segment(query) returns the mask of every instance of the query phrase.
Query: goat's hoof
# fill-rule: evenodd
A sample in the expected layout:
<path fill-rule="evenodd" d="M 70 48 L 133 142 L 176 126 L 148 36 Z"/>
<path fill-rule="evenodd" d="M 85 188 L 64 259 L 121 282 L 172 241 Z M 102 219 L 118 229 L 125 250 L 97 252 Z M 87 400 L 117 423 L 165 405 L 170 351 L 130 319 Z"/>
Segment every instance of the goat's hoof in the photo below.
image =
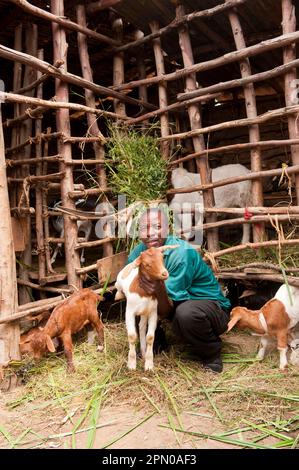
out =
<path fill-rule="evenodd" d="M 103 352 L 104 350 L 104 346 L 102 345 L 98 345 L 97 348 L 98 353 L 99 352 Z"/>
<path fill-rule="evenodd" d="M 287 373 L 288 371 L 288 365 L 284 365 L 286 366 L 280 366 L 280 368 L 279 368 L 281 372 Z"/>
<path fill-rule="evenodd" d="M 145 363 L 145 368 L 144 366 L 145 371 L 152 371 L 154 367 L 153 364 L 149 363 Z"/>
<path fill-rule="evenodd" d="M 67 367 L 67 372 L 70 373 L 74 373 L 75 371 L 75 367 L 72 365 L 71 365 Z"/>
<path fill-rule="evenodd" d="M 128 363 L 127 366 L 129 370 L 136 370 L 136 363 Z"/>

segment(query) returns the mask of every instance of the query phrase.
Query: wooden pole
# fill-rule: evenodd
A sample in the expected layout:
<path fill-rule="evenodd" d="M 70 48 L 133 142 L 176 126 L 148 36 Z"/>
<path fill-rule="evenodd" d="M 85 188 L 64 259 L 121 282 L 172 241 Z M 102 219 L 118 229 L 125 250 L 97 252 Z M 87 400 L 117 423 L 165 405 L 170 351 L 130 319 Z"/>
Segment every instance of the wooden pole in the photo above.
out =
<path fill-rule="evenodd" d="M 36 208 L 35 212 L 37 248 L 38 253 L 39 275 L 39 279 L 45 278 L 46 274 L 46 263 L 44 241 L 43 219 L 42 196 L 42 189 L 40 184 L 36 184 Z M 36 144 L 35 148 L 36 158 L 41 159 L 36 165 L 36 176 L 42 176 L 43 172 L 42 157 L 42 140 Z M 35 124 L 35 132 L 38 136 L 42 131 L 42 119 L 36 119 Z M 41 82 L 37 89 L 37 98 L 42 98 L 43 94 L 43 86 Z M 38 49 L 38 58 L 43 60 L 43 49 Z M 37 78 L 40 78 L 41 72 L 37 72 Z M 41 299 L 46 295 L 41 291 Z"/>
<path fill-rule="evenodd" d="M 155 59 L 157 75 L 161 75 L 165 74 L 165 70 L 164 59 L 161 44 L 161 40 L 158 38 L 153 40 L 153 47 Z M 164 108 L 168 105 L 167 98 L 167 84 L 161 81 L 158 85 L 159 103 L 159 108 Z M 169 127 L 169 123 L 168 114 L 167 112 L 160 115 L 161 136 L 164 137 L 168 136 L 170 134 Z M 170 146 L 168 142 L 162 142 L 161 149 L 162 154 L 163 158 L 167 160 L 170 155 Z M 152 21 L 149 25 L 152 32 L 155 32 L 159 31 L 159 25 L 157 21 Z"/>
<path fill-rule="evenodd" d="M 93 148 L 95 156 L 95 160 L 100 160 L 105 161 L 105 150 L 103 144 L 105 142 L 105 138 L 100 131 L 97 119 L 93 114 L 87 113 L 88 130 L 90 135 L 96 137 L 102 137 L 101 140 L 98 140 L 93 143 Z M 88 81 L 93 82 L 93 76 L 91 68 L 86 37 L 83 33 L 78 33 L 78 49 L 83 77 Z M 106 191 L 107 185 L 105 167 L 104 163 L 99 165 L 96 165 L 96 169 L 100 188 Z M 84 27 L 86 26 L 86 14 L 84 5 L 77 5 L 76 9 L 77 15 L 77 20 L 78 24 Z M 85 90 L 85 95 L 86 105 L 91 108 L 95 108 L 95 98 L 94 93 L 90 90 Z M 103 247 L 104 256 L 109 256 L 113 254 L 113 245 L 110 243 L 106 243 Z M 122 103 L 119 103 L 123 106 L 126 106 Z M 120 111 L 118 114 L 123 115 Z"/>
<path fill-rule="evenodd" d="M 186 26 L 181 26 L 178 31 L 179 37 L 179 41 L 183 59 L 184 67 L 191 67 L 194 63 L 192 48 L 189 32 Z M 211 175 L 207 155 L 203 155 L 201 158 L 196 160 L 197 171 L 199 172 L 202 184 L 208 184 L 211 180 Z M 202 127 L 200 110 L 198 104 L 191 104 L 188 108 L 188 112 L 191 130 L 199 129 Z M 208 232 L 207 236 L 208 242 L 208 247 L 209 251 L 215 251 L 219 250 L 218 233 L 215 229 Z M 205 191 L 203 195 L 204 208 L 209 208 L 215 206 L 213 190 Z M 193 136 L 193 145 L 196 152 L 204 151 L 205 147 L 204 140 L 202 136 Z M 186 90 L 193 90 L 197 88 L 195 73 L 190 75 L 186 77 Z M 179 21 L 185 14 L 184 8 L 181 4 L 176 7 L 176 19 Z M 208 222 L 212 223 L 217 221 L 217 216 L 214 214 L 208 216 L 207 221 Z"/>
<path fill-rule="evenodd" d="M 79 254 L 74 248 L 77 243 L 77 224 L 66 214 L 63 215 L 64 223 L 65 245 L 64 243 L 68 284 L 72 284 L 77 287 L 81 287 L 80 277 L 76 276 L 76 271 L 80 266 Z M 64 62 L 60 70 L 67 73 L 67 44 L 65 31 L 56 23 L 52 23 L 54 62 L 60 59 Z M 62 162 L 60 164 L 60 171 L 65 172 L 65 176 L 61 183 L 61 198 L 64 206 L 71 209 L 75 209 L 75 205 L 69 197 L 69 192 L 73 190 L 73 180 L 72 167 Z M 67 109 L 59 109 L 56 113 L 56 119 L 57 131 L 66 136 L 71 136 L 69 112 Z M 57 78 L 55 83 L 56 91 L 56 95 L 59 101 L 69 101 L 68 85 Z M 65 162 L 72 160 L 72 149 L 70 143 L 64 143 L 62 137 L 58 141 L 58 152 Z M 64 16 L 64 0 L 51 0 L 51 12 L 55 15 L 60 16 Z"/>
<path fill-rule="evenodd" d="M 239 18 L 236 12 L 231 10 L 228 15 L 237 51 L 246 48 L 246 45 L 242 28 Z M 246 111 L 246 114 L 249 119 L 255 119 L 257 116 L 257 110 L 254 85 L 249 83 L 244 86 L 244 95 Z M 263 188 L 261 179 L 252 180 L 252 206 L 263 206 Z M 262 167 L 261 147 L 251 148 L 250 154 L 251 156 L 251 171 L 256 172 L 261 171 Z M 257 224 L 253 226 L 253 241 L 258 242 L 263 241 L 265 234 L 265 229 L 263 224 Z M 250 143 L 254 143 L 260 141 L 260 133 L 258 124 L 249 127 L 249 139 Z M 240 70 L 242 78 L 246 78 L 251 76 L 251 68 L 249 59 L 246 59 L 240 62 Z"/>
<path fill-rule="evenodd" d="M 48 209 L 47 196 L 47 189 L 42 187 L 42 210 L 44 238 L 45 259 L 46 259 L 47 274 L 51 273 L 54 274 L 55 272 L 52 267 L 51 260 L 50 248 L 48 240 L 50 236 L 49 223 Z M 43 157 L 42 174 L 47 174 L 47 168 L 48 162 L 47 164 L 48 151 L 49 141 L 45 140 L 44 146 Z M 51 134 L 51 128 L 47 128 L 47 134 Z"/>
<path fill-rule="evenodd" d="M 13 241 L 8 190 L 6 176 L 5 151 L 2 123 L 1 107 L 0 110 L 0 196 L 1 206 L 0 229 L 0 256 L 1 260 L 0 271 L 0 319 L 14 314 L 17 310 L 18 305 L 17 298 L 16 263 Z M 19 325 L 16 323 L 12 323 L 0 327 L 0 365 L 6 364 L 10 360 L 20 360 L 19 347 Z"/>
<path fill-rule="evenodd" d="M 286 106 L 290 106 L 298 103 L 298 97 L 299 95 L 297 91 L 299 86 L 299 82 L 297 81 L 297 70 L 295 67 L 285 74 L 285 98 Z M 295 6 L 292 0 L 282 0 L 282 28 L 284 34 L 292 33 L 297 30 L 296 23 L 296 19 Z M 298 121 L 297 116 L 291 114 L 288 118 L 289 137 L 292 139 L 299 139 Z M 296 59 L 296 44 L 294 43 L 283 49 L 283 63 L 286 64 Z M 291 148 L 291 154 L 293 165 L 299 165 L 299 145 L 293 145 Z M 297 204 L 299 204 L 299 174 L 297 174 L 295 180 L 295 188 L 297 199 Z"/>
<path fill-rule="evenodd" d="M 28 267 L 32 265 L 32 253 L 31 230 L 31 218 L 30 214 L 26 214 L 26 233 L 25 238 L 26 242 L 25 249 L 21 255 L 19 269 L 19 278 L 25 281 L 29 281 Z M 26 53 L 33 56 L 37 56 L 38 33 L 36 24 L 29 24 L 26 28 L 25 33 Z M 32 133 L 32 120 L 28 119 L 22 123 L 20 130 L 21 132 L 21 142 L 25 142 Z M 36 79 L 36 70 L 29 65 L 25 65 L 23 86 L 26 86 Z M 19 304 L 28 303 L 31 299 L 31 289 L 24 285 L 19 286 Z M 19 174 L 22 179 L 26 178 L 29 174 L 29 165 L 23 165 L 19 170 Z M 31 156 L 31 146 L 26 146 L 22 155 L 22 158 L 29 159 Z M 22 193 L 20 188 L 18 197 L 19 201 L 18 206 L 21 206 L 20 200 L 22 199 Z M 32 96 L 34 93 L 34 89 L 26 92 L 26 96 Z M 23 105 L 20 112 L 25 113 L 27 106 Z"/>
<path fill-rule="evenodd" d="M 137 68 L 140 80 L 146 78 L 146 68 L 144 60 L 145 56 L 144 55 L 144 47 L 140 46 L 137 50 L 136 52 Z M 144 86 L 140 86 L 138 90 L 139 94 L 139 99 L 142 101 L 148 102 L 148 100 L 147 87 L 143 85 Z M 136 39 L 142 38 L 144 37 L 144 33 L 140 30 L 136 30 L 134 35 Z M 145 126 L 146 125 L 150 122 L 146 119 L 142 120 Z"/>

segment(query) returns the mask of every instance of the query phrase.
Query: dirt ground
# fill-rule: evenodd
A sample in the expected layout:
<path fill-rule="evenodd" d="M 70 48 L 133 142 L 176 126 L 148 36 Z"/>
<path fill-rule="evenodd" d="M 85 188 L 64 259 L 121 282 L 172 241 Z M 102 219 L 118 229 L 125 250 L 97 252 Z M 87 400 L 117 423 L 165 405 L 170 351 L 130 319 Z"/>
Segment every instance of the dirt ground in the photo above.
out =
<path fill-rule="evenodd" d="M 87 419 L 88 400 L 80 395 L 80 380 L 78 384 L 78 394 L 66 403 L 63 399 L 62 384 L 54 390 L 60 390 L 61 396 L 56 391 L 55 405 L 48 406 L 49 399 L 41 397 L 25 401 L 24 396 L 26 386 L 20 386 L 10 392 L 0 392 L 0 449 L 15 448 L 41 448 L 64 449 L 68 448 L 119 449 L 230 449 L 244 447 L 241 442 L 254 438 L 261 448 L 270 446 L 277 441 L 274 433 L 289 428 L 280 421 L 273 432 L 266 433 L 263 440 L 250 429 L 246 435 L 237 429 L 245 426 L 243 421 L 246 417 L 259 423 L 263 416 L 270 422 L 295 417 L 296 427 L 287 439 L 296 438 L 299 427 L 299 386 L 294 392 L 289 403 L 284 399 L 262 402 L 262 396 L 255 397 L 253 393 L 247 396 L 247 391 L 241 394 L 228 391 L 223 400 L 219 401 L 223 392 L 223 385 L 229 388 L 238 386 L 248 379 L 249 387 L 258 386 L 251 377 L 259 377 L 264 380 L 258 392 L 277 391 L 277 387 L 273 380 L 279 381 L 279 394 L 287 393 L 287 384 L 298 383 L 299 370 L 292 369 L 286 374 L 281 374 L 278 369 L 278 357 L 275 351 L 271 360 L 262 364 L 232 364 L 226 361 L 223 374 L 214 374 L 203 370 L 192 362 L 186 373 L 191 374 L 187 377 L 184 404 L 181 408 L 179 414 L 173 413 L 174 405 L 166 408 L 153 400 L 153 406 L 145 406 L 136 391 L 154 379 L 141 372 L 137 372 L 137 377 L 131 388 L 126 384 L 119 386 L 118 393 L 112 400 L 103 403 L 95 417 Z M 256 337 L 233 334 L 226 340 L 225 348 L 230 351 L 255 352 L 258 344 Z M 177 390 L 183 395 L 182 386 L 178 387 L 174 375 L 179 371 L 167 370 L 173 360 L 171 356 L 155 357 L 160 376 L 163 369 L 170 390 Z M 238 407 L 240 407 L 239 425 L 235 425 L 230 418 L 230 410 L 235 420 L 238 415 Z M 224 432 L 228 432 L 227 443 L 216 437 Z M 236 445 L 229 440 L 234 439 L 242 444 Z M 64 372 L 66 367 L 62 357 L 61 361 Z M 174 391 L 174 399 L 179 398 Z M 43 375 L 40 380 L 47 380 Z"/>

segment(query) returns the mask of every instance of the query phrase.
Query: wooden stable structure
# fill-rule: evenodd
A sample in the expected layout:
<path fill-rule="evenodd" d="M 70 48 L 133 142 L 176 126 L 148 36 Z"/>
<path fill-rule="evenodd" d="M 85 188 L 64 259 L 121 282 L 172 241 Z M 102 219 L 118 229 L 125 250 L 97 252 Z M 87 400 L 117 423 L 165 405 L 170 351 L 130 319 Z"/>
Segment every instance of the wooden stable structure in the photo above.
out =
<path fill-rule="evenodd" d="M 299 15 L 299 2 L 295 0 L 87 0 L 51 0 L 48 5 L 39 0 L 0 0 L 0 36 L 2 124 L 4 135 L 0 134 L 1 164 L 0 198 L 2 216 L 0 224 L 2 266 L 0 270 L 1 305 L 0 316 L 0 364 L 18 356 L 18 319 L 57 305 L 72 286 L 81 286 L 86 273 L 103 269 L 97 260 L 113 255 L 113 239 L 108 230 L 106 238 L 86 242 L 77 237 L 77 220 L 95 217 L 75 211 L 75 200 L 95 195 L 102 201 L 112 200 L 105 169 L 107 121 L 144 128 L 154 120 L 160 120 L 161 156 L 168 160 L 170 169 L 179 164 L 201 175 L 202 185 L 169 192 L 203 191 L 209 257 L 213 260 L 229 251 L 219 250 L 218 227 L 244 223 L 244 210 L 227 208 L 221 210 L 214 208 L 213 188 L 237 181 L 232 179 L 210 183 L 210 169 L 225 163 L 241 163 L 250 168 L 253 185 L 253 208 L 248 208 L 252 216 L 247 222 L 253 224 L 254 247 L 299 243 L 298 239 L 265 241 L 265 224 L 272 220 L 277 224 L 299 219 L 299 128 L 298 124 L 299 96 L 297 45 L 299 41 L 296 19 Z M 282 206 L 273 206 L 282 197 L 269 195 L 266 206 L 263 182 L 266 178 L 281 175 L 290 181 L 293 173 L 295 177 L 294 191 Z M 60 242 L 64 244 L 65 270 L 56 273 L 51 264 L 50 246 Z M 65 234 L 61 240 L 51 234 L 50 218 L 63 214 Z M 90 250 L 89 265 L 80 266 L 79 251 L 82 247 Z M 63 213 L 50 209 L 52 201 L 62 199 Z M 217 214 L 235 214 L 237 218 L 217 222 Z M 32 255 L 34 246 L 38 262 L 35 271 Z M 31 292 L 41 294 L 33 302 Z M 15 250 L 18 256 L 16 274 Z M 11 232 L 16 236 L 12 244 Z"/>

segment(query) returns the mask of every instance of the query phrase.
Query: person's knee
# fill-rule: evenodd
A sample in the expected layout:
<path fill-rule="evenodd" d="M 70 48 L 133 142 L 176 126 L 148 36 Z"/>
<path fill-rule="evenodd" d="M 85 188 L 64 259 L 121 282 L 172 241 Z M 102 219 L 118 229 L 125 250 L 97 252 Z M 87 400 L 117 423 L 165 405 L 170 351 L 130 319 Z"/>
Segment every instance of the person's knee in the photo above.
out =
<path fill-rule="evenodd" d="M 186 301 L 182 303 L 176 308 L 174 319 L 179 323 L 194 323 L 192 322 L 201 323 L 206 323 L 208 320 L 206 313 L 202 310 L 197 307 L 199 306 L 195 306 L 193 301 Z"/>

